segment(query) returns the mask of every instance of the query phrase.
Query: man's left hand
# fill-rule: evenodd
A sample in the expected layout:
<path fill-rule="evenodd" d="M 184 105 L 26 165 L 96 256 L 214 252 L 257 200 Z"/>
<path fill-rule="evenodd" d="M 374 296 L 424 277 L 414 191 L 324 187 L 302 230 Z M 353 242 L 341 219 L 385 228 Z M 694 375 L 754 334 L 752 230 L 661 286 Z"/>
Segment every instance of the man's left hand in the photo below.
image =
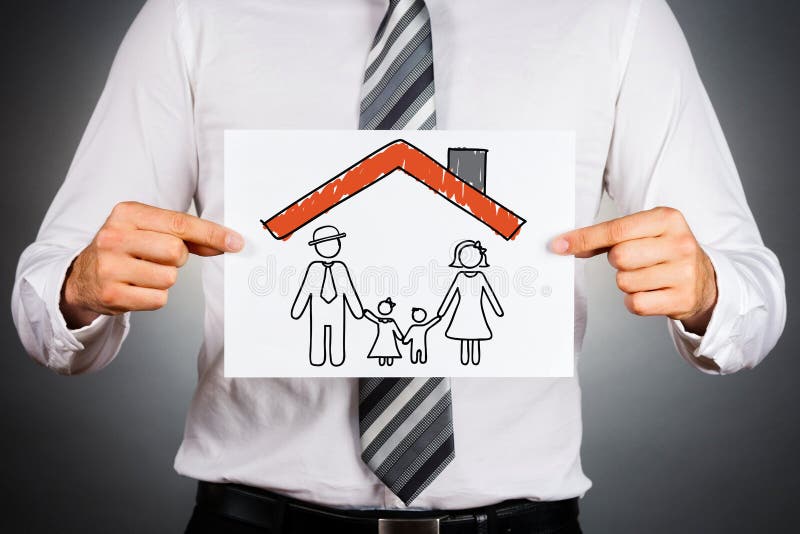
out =
<path fill-rule="evenodd" d="M 625 294 L 625 305 L 630 312 L 641 316 L 664 315 L 682 322 L 687 330 L 699 335 L 704 335 L 717 299 L 716 277 L 712 263 L 696 240 L 681 212 L 673 208 L 659 207 L 562 234 L 551 242 L 551 249 L 558 254 L 587 258 L 607 252 L 609 263 L 617 270 L 616 283 Z"/>

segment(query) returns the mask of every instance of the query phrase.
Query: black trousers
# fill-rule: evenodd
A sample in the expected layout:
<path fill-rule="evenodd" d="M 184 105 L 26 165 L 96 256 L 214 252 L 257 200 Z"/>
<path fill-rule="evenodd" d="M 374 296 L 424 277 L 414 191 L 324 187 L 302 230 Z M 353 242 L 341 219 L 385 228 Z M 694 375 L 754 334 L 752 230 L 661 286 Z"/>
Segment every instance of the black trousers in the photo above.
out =
<path fill-rule="evenodd" d="M 220 515 L 213 511 L 207 510 L 199 505 L 195 507 L 184 534 L 307 534 L 300 530 L 293 529 L 291 525 L 286 525 L 282 532 L 271 529 L 260 528 Z M 524 521 L 512 530 L 512 534 L 582 534 L 577 516 L 570 518 L 564 518 L 557 521 L 552 520 L 544 521 L 538 520 L 535 523 L 532 519 L 528 524 Z M 335 533 L 336 529 L 315 529 L 316 531 L 308 534 L 320 534 Z"/>

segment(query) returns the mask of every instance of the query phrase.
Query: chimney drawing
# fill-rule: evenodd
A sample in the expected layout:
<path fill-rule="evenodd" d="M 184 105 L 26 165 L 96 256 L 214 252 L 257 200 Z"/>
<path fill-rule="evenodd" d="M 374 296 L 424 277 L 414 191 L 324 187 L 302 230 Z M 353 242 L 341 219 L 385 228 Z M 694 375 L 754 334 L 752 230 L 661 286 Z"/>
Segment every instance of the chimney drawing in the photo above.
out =
<path fill-rule="evenodd" d="M 477 190 L 485 194 L 486 192 L 486 167 L 487 149 L 465 148 L 448 148 L 448 170 Z"/>

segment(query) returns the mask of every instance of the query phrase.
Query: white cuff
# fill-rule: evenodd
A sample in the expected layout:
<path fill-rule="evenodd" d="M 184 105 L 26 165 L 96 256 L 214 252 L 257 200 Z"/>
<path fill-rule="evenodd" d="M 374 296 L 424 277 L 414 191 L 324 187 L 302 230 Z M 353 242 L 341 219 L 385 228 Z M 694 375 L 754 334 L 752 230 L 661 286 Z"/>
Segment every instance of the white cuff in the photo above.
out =
<path fill-rule="evenodd" d="M 739 276 L 729 259 L 724 254 L 707 247 L 703 247 L 715 270 L 717 289 L 717 301 L 704 336 L 700 336 L 686 331 L 680 320 L 669 320 L 670 333 L 677 350 L 692 365 L 705 373 L 714 374 L 729 374 L 739 370 L 745 365 L 739 343 L 741 322 L 745 312 L 742 301 L 743 293 Z M 712 360 L 715 366 L 709 366 L 700 356 Z"/>
<path fill-rule="evenodd" d="M 46 366 L 61 374 L 77 374 L 97 370 L 108 364 L 117 353 L 129 329 L 129 313 L 118 316 L 100 316 L 88 325 L 75 330 L 69 329 L 60 309 L 61 294 L 67 271 L 80 251 L 76 252 L 55 263 L 42 274 L 44 279 L 27 281 L 35 288 L 41 288 L 41 297 L 44 302 L 49 319 L 51 335 L 45 342 L 47 351 Z"/>

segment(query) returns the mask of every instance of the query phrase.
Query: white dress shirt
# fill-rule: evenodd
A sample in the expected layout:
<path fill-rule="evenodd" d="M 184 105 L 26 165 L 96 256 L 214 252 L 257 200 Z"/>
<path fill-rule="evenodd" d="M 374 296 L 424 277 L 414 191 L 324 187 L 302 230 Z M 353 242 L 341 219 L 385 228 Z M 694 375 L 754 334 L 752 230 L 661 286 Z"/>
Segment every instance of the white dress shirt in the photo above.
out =
<path fill-rule="evenodd" d="M 680 29 L 664 0 L 501 0 L 496 2 L 428 0 L 432 24 L 439 129 L 573 129 L 577 135 L 576 226 L 592 224 L 605 189 L 626 213 L 666 204 L 681 210 L 716 268 L 719 297 L 708 331 L 702 338 L 685 332 L 678 322 L 667 321 L 680 355 L 703 371 L 724 374 L 755 366 L 775 344 L 783 328 L 785 313 L 784 281 L 777 258 L 762 243 L 725 140 Z M 64 183 L 45 218 L 37 239 L 21 256 L 13 297 L 13 315 L 25 348 L 35 359 L 58 373 L 71 374 L 99 370 L 114 358 L 129 329 L 129 316 L 101 317 L 83 329 L 70 331 L 59 311 L 60 288 L 73 257 L 89 243 L 117 201 L 133 200 L 173 210 L 187 210 L 193 198 L 202 218 L 223 222 L 223 130 L 228 129 L 356 129 L 365 59 L 387 4 L 382 0 L 149 0 L 122 43 L 104 91 Z M 205 337 L 199 356 L 199 379 L 174 467 L 183 475 L 211 481 L 235 481 L 334 506 L 403 507 L 359 458 L 356 379 L 226 379 L 223 375 L 223 260 L 204 259 Z M 578 376 L 566 379 L 454 379 L 453 387 L 456 459 L 413 504 L 418 507 L 455 508 L 476 506 L 511 498 L 551 500 L 580 496 L 591 486 L 579 463 L 582 425 Z M 586 322 L 585 284 L 581 262 L 577 266 L 575 348 L 579 352 Z"/>

